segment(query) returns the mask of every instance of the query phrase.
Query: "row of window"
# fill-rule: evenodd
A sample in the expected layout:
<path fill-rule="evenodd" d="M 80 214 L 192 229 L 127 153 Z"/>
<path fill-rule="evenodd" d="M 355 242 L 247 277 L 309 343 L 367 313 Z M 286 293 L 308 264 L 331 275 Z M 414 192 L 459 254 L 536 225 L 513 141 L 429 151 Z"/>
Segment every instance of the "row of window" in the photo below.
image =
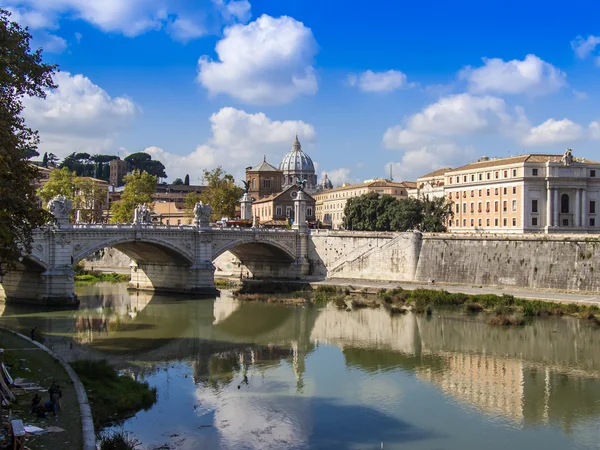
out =
<path fill-rule="evenodd" d="M 453 223 L 455 227 L 461 227 L 461 223 L 460 219 L 454 221 L 449 219 L 449 227 L 453 227 Z M 479 218 L 477 222 L 477 227 L 483 227 L 483 219 Z M 504 227 L 508 227 L 508 218 L 503 218 L 502 223 Z M 517 227 L 517 218 L 512 218 L 511 222 L 513 227 Z M 487 218 L 485 222 L 487 228 L 491 226 L 491 219 Z M 500 222 L 498 218 L 494 218 L 494 226 L 498 227 Z M 467 227 L 467 219 L 462 219 L 462 227 Z M 470 219 L 470 227 L 475 227 L 475 219 Z"/>
<path fill-rule="evenodd" d="M 461 192 L 457 192 L 453 193 L 451 191 L 448 195 L 448 199 L 456 198 L 460 198 Z M 513 185 L 512 190 L 512 194 L 515 195 L 517 194 L 517 187 Z M 508 188 L 504 186 L 503 191 L 503 195 L 508 195 Z M 494 188 L 494 194 L 495 196 L 499 195 L 499 188 Z M 482 189 L 478 189 L 478 196 L 482 198 L 483 191 Z M 490 197 L 491 193 L 491 189 L 486 189 L 486 196 Z M 475 190 L 470 190 L 470 197 L 475 197 Z M 462 197 L 465 198 L 467 197 L 467 191 L 462 191 Z"/>
<path fill-rule="evenodd" d="M 488 212 L 492 212 L 490 203 L 489 201 L 485 203 L 485 209 L 484 211 L 482 202 L 477 203 L 477 213 Z M 502 211 L 507 213 L 508 209 L 508 202 L 503 200 L 502 205 Z M 517 200 L 512 200 L 512 211 L 515 212 L 517 211 Z M 494 212 L 499 212 L 499 201 L 494 201 Z M 475 203 L 471 201 L 470 206 L 470 213 L 475 213 Z M 462 213 L 465 214 L 467 213 L 467 203 L 462 203 Z M 455 207 L 455 211 L 457 214 L 461 212 L 460 209 L 460 204 L 456 202 Z"/>
<path fill-rule="evenodd" d="M 502 173 L 504 179 L 509 178 L 509 173 L 513 177 L 517 177 L 517 169 L 510 169 L 512 170 L 505 169 L 507 170 L 493 172 L 494 176 L 494 179 L 500 179 L 500 174 Z M 471 174 L 469 175 L 463 175 L 462 180 L 465 184 L 470 181 L 475 183 L 476 179 L 476 174 Z M 452 184 L 454 180 L 456 184 L 459 184 L 461 181 L 461 176 L 452 177 L 452 175 L 449 179 L 449 183 Z M 485 180 L 492 180 L 492 172 L 485 172 Z M 483 181 L 484 177 L 484 173 L 477 173 L 477 181 Z"/>
<path fill-rule="evenodd" d="M 566 193 L 561 196 L 561 207 L 560 209 L 562 214 L 567 214 L 570 212 L 569 197 Z M 538 201 L 536 198 L 531 201 L 531 213 L 539 213 Z M 592 199 L 589 203 L 589 210 L 588 210 L 590 214 L 596 214 L 596 201 Z"/>

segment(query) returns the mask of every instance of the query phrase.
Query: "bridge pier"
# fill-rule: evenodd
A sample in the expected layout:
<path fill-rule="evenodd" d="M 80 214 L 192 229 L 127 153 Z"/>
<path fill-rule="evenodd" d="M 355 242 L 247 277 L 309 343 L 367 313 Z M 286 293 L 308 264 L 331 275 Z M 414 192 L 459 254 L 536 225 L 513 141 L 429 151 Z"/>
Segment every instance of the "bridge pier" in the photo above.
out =
<path fill-rule="evenodd" d="M 212 263 L 201 263 L 190 266 L 184 264 L 132 262 L 131 266 L 131 279 L 128 285 L 128 288 L 148 291 L 203 295 L 213 295 L 218 292 L 214 284 L 214 274 L 215 268 Z"/>
<path fill-rule="evenodd" d="M 0 286 L 0 299 L 5 299 L 7 301 L 14 301 L 52 306 L 53 305 L 62 305 L 67 306 L 79 304 L 77 297 L 74 293 L 74 273 L 72 267 L 68 266 L 67 267 L 55 268 L 42 272 L 22 267 L 7 272 Z"/>

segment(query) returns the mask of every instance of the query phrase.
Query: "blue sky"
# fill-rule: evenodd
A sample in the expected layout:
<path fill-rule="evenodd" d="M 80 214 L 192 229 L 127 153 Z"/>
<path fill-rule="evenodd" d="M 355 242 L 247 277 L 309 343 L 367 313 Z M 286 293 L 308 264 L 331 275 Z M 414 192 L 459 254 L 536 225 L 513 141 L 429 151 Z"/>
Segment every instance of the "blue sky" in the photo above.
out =
<path fill-rule="evenodd" d="M 326 171 L 336 183 L 386 175 L 392 162 L 396 179 L 411 179 L 439 167 L 460 165 L 482 156 L 505 156 L 523 153 L 562 153 L 566 147 L 574 148 L 574 155 L 600 160 L 600 85 L 600 3 L 582 1 L 568 8 L 564 3 L 495 1 L 419 2 L 312 0 L 7 0 L 13 19 L 29 26 L 36 46 L 44 46 L 46 60 L 60 64 L 59 88 L 45 100 L 27 99 L 25 116 L 31 125 L 41 131 L 42 149 L 63 156 L 74 151 L 117 153 L 148 152 L 165 163 L 171 180 L 189 173 L 195 181 L 204 169 L 222 165 L 239 178 L 246 166 L 257 163 L 264 155 L 274 164 L 288 151 L 297 131 L 306 151 L 317 164 L 319 175 Z"/>

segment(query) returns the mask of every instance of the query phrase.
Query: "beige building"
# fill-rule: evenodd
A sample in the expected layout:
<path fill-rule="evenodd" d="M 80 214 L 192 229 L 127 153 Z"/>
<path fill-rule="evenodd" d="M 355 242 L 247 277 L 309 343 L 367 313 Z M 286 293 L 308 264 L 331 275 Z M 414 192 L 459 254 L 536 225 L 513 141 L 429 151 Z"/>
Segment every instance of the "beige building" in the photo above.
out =
<path fill-rule="evenodd" d="M 395 182 L 383 179 L 374 179 L 358 184 L 345 184 L 340 187 L 315 193 L 313 196 L 315 200 L 316 219 L 326 225 L 330 225 L 334 229 L 338 229 L 343 226 L 344 212 L 347 200 L 370 192 L 376 192 L 382 195 L 385 194 L 398 198 L 408 198 L 408 190 L 416 187 L 415 182 Z"/>
<path fill-rule="evenodd" d="M 447 225 L 450 232 L 493 232 L 504 233 L 551 232 L 600 232 L 600 220 L 598 213 L 600 198 L 600 163 L 573 157 L 569 149 L 564 155 L 554 155 L 532 154 L 496 159 L 483 158 L 476 162 L 444 172 L 444 190 L 446 197 L 453 205 L 454 216 Z"/>
<path fill-rule="evenodd" d="M 422 176 L 418 178 L 414 186 L 416 187 L 408 189 L 408 195 L 412 198 L 429 198 L 431 199 L 445 196 L 444 188 L 445 178 L 445 173 L 453 169 L 448 167 L 446 168 L 442 168 Z"/>

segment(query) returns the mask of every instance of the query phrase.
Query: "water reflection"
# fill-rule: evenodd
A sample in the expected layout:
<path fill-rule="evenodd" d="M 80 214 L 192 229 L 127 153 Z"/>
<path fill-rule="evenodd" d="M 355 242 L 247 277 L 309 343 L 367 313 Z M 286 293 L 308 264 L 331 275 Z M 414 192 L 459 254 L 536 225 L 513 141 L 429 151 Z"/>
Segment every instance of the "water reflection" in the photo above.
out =
<path fill-rule="evenodd" d="M 163 430 L 176 429 L 183 439 L 174 448 L 374 448 L 384 439 L 388 449 L 410 441 L 412 448 L 468 448 L 493 447 L 487 441 L 491 434 L 501 442 L 522 446 L 527 440 L 551 448 L 594 446 L 598 436 L 597 416 L 600 412 L 600 350 L 593 344 L 599 332 L 586 322 L 567 318 L 540 319 L 522 328 L 488 327 L 484 316 L 468 316 L 454 312 L 439 313 L 431 317 L 408 315 L 390 317 L 383 309 L 366 309 L 348 312 L 329 307 L 322 309 L 239 302 L 225 291 L 215 301 L 162 297 L 140 292 L 128 293 L 122 285 L 98 285 L 79 288 L 83 307 L 75 311 L 41 311 L 22 306 L 4 305 L 1 323 L 26 333 L 36 325 L 47 343 L 68 359 L 103 357 L 137 377 L 142 377 L 159 386 L 160 399 L 156 407 L 127 423 L 145 442 L 156 444 L 169 441 Z M 464 436 L 469 436 L 471 445 L 464 445 Z"/>

